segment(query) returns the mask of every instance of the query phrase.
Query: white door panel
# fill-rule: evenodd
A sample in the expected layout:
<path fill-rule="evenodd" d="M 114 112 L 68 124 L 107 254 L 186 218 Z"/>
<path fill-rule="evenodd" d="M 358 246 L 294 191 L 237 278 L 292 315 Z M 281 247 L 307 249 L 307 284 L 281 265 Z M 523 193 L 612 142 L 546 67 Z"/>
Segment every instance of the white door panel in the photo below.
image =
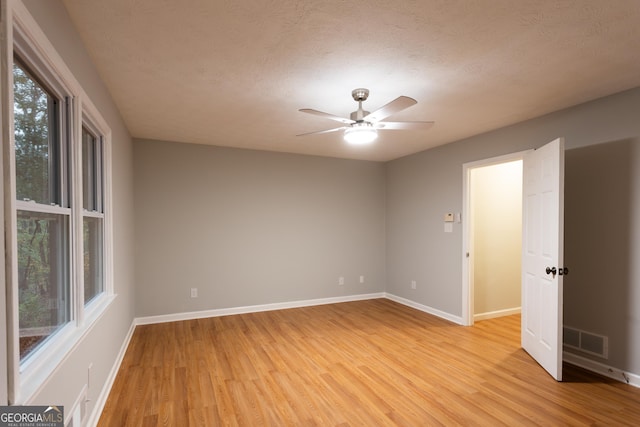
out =
<path fill-rule="evenodd" d="M 564 185 L 564 140 L 560 138 L 534 151 L 525 154 L 523 169 L 523 235 L 522 268 L 522 347 L 557 380 L 562 380 L 562 274 L 546 274 L 546 269 L 555 267 L 558 273 L 563 266 L 563 219 Z"/>

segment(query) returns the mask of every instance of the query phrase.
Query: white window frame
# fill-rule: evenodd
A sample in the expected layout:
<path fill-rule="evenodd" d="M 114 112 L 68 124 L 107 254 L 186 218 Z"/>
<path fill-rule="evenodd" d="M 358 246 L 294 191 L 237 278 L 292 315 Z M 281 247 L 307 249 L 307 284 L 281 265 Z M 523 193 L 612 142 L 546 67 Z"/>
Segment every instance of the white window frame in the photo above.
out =
<path fill-rule="evenodd" d="M 97 109 L 85 95 L 81 97 L 81 107 L 78 112 L 78 116 L 74 123 L 78 150 L 73 150 L 76 157 L 76 165 L 75 170 L 80 174 L 75 180 L 81 184 L 75 186 L 75 196 L 77 201 L 81 201 L 74 206 L 78 220 L 75 225 L 77 239 L 75 243 L 79 251 L 76 259 L 83 259 L 83 217 L 101 217 L 103 221 L 103 270 L 104 288 L 102 294 L 97 296 L 85 305 L 84 300 L 84 276 L 83 263 L 77 263 L 78 287 L 77 310 L 79 314 L 80 322 L 93 323 L 104 309 L 104 301 L 114 294 L 112 268 L 112 213 L 111 193 L 112 183 L 111 140 L 112 136 L 110 128 L 99 113 Z M 103 178 L 102 201 L 102 212 L 84 211 L 82 200 L 83 195 L 82 186 L 82 129 L 83 125 L 102 140 L 102 174 Z"/>
<path fill-rule="evenodd" d="M 1 75 L 0 88 L 0 121 L 2 125 L 2 160 L 4 205 L 2 210 L 3 228 L 7 248 L 0 271 L 4 274 L 7 298 L 0 311 L 7 310 L 7 347 L 0 358 L 0 369 L 7 373 L 6 377 L 0 376 L 4 393 L 0 392 L 1 405 L 5 397 L 9 404 L 29 404 L 48 379 L 65 360 L 115 299 L 113 284 L 113 272 L 111 180 L 112 176 L 111 149 L 111 131 L 108 125 L 21 1 L 0 0 L 1 35 L 0 58 Z M 16 200 L 16 176 L 15 172 L 13 98 L 13 75 L 14 53 L 59 96 L 67 97 L 71 103 L 69 122 L 70 154 L 69 159 L 72 185 L 69 196 L 71 200 L 70 219 L 71 238 L 70 242 L 71 320 L 66 324 L 23 361 L 20 360 L 19 347 L 18 281 L 17 238 L 17 212 L 22 202 Z M 81 139 L 83 123 L 89 126 L 103 142 L 104 212 L 102 216 L 104 224 L 103 246 L 104 291 L 85 306 L 84 297 L 83 245 L 82 167 Z"/>

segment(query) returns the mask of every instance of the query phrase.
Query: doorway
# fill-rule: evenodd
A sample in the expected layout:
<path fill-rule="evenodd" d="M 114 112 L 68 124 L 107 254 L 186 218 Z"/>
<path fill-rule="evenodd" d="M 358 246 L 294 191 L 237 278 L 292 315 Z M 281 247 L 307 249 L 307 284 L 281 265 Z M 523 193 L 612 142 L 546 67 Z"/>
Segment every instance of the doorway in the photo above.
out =
<path fill-rule="evenodd" d="M 463 324 L 473 325 L 474 321 L 520 313 L 521 299 L 522 206 L 522 160 L 524 152 L 483 160 L 463 165 L 464 178 L 463 185 Z"/>

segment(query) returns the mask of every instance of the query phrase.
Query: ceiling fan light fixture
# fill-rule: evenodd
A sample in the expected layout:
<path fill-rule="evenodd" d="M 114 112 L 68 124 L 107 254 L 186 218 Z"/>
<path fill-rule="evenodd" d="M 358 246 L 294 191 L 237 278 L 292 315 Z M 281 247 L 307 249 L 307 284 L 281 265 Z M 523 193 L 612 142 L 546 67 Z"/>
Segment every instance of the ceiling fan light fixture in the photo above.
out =
<path fill-rule="evenodd" d="M 369 123 L 364 122 L 360 123 L 355 123 L 345 130 L 344 134 L 344 138 L 349 144 L 356 145 L 365 145 L 373 142 L 377 137 L 377 130 Z"/>

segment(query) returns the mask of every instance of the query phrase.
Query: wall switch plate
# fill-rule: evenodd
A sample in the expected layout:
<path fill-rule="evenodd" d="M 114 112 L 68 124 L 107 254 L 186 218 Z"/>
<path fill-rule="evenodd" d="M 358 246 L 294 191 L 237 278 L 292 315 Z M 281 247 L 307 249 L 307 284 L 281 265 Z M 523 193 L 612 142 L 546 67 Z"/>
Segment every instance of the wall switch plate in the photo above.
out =
<path fill-rule="evenodd" d="M 344 277 L 339 277 L 338 283 L 339 285 L 343 285 L 345 284 L 345 280 Z"/>
<path fill-rule="evenodd" d="M 359 279 L 360 283 L 364 283 L 364 277 L 362 274 Z"/>
<path fill-rule="evenodd" d="M 191 288 L 190 294 L 191 296 L 191 298 L 197 298 L 198 296 L 198 288 Z"/>
<path fill-rule="evenodd" d="M 417 285 L 417 284 L 415 280 L 412 280 L 411 283 L 411 289 L 416 289 Z"/>

